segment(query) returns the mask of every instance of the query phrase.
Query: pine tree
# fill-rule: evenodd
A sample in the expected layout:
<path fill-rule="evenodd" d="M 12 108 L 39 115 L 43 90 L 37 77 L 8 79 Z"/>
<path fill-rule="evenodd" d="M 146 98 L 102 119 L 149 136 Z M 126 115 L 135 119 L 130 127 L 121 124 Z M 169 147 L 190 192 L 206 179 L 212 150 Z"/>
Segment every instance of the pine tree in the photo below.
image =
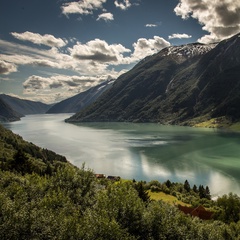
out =
<path fill-rule="evenodd" d="M 185 179 L 184 188 L 187 192 L 190 192 L 191 188 L 189 183 L 187 179 L 186 181 Z"/>
<path fill-rule="evenodd" d="M 193 190 L 196 194 L 198 191 L 197 187 L 194 183 Z"/>
<path fill-rule="evenodd" d="M 169 189 L 172 185 L 171 181 L 169 180 L 167 180 L 165 184 Z"/>
<path fill-rule="evenodd" d="M 29 167 L 27 163 L 28 158 L 22 149 L 18 149 L 13 158 L 13 160 L 11 164 L 11 167 L 17 171 L 22 173 L 23 174 L 29 171 Z"/>
<path fill-rule="evenodd" d="M 203 185 L 199 185 L 199 190 L 198 188 L 199 194 L 200 199 L 201 198 L 205 198 L 206 197 L 205 190 Z"/>
<path fill-rule="evenodd" d="M 143 201 L 144 202 L 149 202 L 150 198 L 150 196 L 149 196 L 147 191 L 144 189 L 143 183 L 142 181 L 137 183 L 134 185 L 134 186 L 138 193 L 138 195 Z"/>
<path fill-rule="evenodd" d="M 209 187 L 207 185 L 206 187 L 205 194 L 207 199 L 211 200 L 211 196 Z"/>

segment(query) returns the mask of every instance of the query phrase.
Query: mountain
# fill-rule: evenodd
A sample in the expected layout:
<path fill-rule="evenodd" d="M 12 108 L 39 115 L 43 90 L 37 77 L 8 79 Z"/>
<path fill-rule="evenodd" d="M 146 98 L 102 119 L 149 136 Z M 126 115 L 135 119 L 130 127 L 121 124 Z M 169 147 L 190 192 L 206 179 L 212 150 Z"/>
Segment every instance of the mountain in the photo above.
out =
<path fill-rule="evenodd" d="M 130 71 L 122 75 L 116 80 L 111 89 L 107 91 L 94 103 L 82 111 L 81 111 L 65 121 L 71 122 L 86 121 L 125 121 L 148 122 L 158 122 L 166 124 L 182 124 L 189 125 L 215 118 L 223 117 L 228 119 L 232 122 L 240 120 L 240 111 L 239 107 L 240 99 L 240 33 L 217 44 L 203 45 L 197 43 L 179 46 L 173 46 L 166 48 L 154 55 L 146 58 L 140 62 Z"/>
<path fill-rule="evenodd" d="M 70 98 L 64 100 L 56 104 L 50 108 L 47 112 L 48 113 L 75 113 L 81 110 L 89 105 L 93 102 L 107 90 L 111 87 L 114 81 L 115 80 L 108 80 L 100 84 L 74 96 Z"/>
<path fill-rule="evenodd" d="M 2 122 L 15 121 L 20 120 L 21 116 L 22 117 L 24 116 L 20 114 L 15 111 L 7 104 L 1 99 L 0 100 L 0 122 Z"/>
<path fill-rule="evenodd" d="M 23 115 L 35 114 L 39 114 L 46 113 L 46 111 L 52 106 L 44 103 L 27 100 L 21 99 L 7 95 L 3 94 L 0 94 L 0 99 L 1 99 L 10 106 L 13 110 L 22 114 Z"/>

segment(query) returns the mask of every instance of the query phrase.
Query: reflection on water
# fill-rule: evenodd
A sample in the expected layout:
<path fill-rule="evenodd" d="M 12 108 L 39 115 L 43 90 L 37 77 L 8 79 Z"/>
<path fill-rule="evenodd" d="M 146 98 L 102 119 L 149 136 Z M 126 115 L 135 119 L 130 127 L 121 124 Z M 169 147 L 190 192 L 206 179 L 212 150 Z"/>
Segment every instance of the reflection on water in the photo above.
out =
<path fill-rule="evenodd" d="M 240 164 L 239 160 L 240 152 L 240 135 L 209 129 L 199 129 L 186 127 L 170 126 L 163 126 L 156 124 L 109 123 L 86 123 L 74 125 L 65 123 L 63 120 L 69 117 L 69 114 L 59 114 L 57 115 L 33 115 L 25 117 L 21 121 L 8 124 L 5 125 L 14 132 L 21 135 L 25 139 L 45 148 L 48 148 L 66 156 L 73 164 L 80 167 L 84 163 L 88 167 L 99 173 L 103 173 L 107 175 L 118 175 L 124 178 L 150 181 L 153 180 L 166 181 L 167 179 L 177 182 L 183 182 L 187 179 L 192 184 L 201 184 L 209 186 L 212 194 L 220 194 L 227 193 L 231 191 L 240 194 Z"/>

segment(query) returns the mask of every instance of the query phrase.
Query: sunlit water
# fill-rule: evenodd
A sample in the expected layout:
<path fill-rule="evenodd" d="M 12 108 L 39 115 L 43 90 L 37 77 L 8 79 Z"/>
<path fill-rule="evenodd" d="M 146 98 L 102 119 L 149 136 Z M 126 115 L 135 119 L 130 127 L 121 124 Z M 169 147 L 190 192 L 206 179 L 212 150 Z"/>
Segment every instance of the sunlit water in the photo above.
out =
<path fill-rule="evenodd" d="M 67 157 L 67 159 L 75 165 L 81 167 L 83 163 L 88 167 L 94 170 L 95 173 L 103 173 L 107 175 L 117 175 L 123 178 L 149 181 L 154 180 L 164 181 L 169 180 L 176 182 L 183 182 L 187 179 L 191 185 L 196 184 L 208 185 L 211 191 L 212 195 L 220 195 L 231 192 L 240 194 L 240 135 L 211 129 L 203 129 L 174 126 L 164 126 L 156 124 L 110 123 L 82 123 L 77 125 L 65 123 L 64 120 L 70 116 L 69 114 L 59 114 L 55 115 L 30 115 L 17 122 L 5 124 L 5 126 L 21 136 L 26 140 L 30 141 L 42 147 L 50 149 Z"/>

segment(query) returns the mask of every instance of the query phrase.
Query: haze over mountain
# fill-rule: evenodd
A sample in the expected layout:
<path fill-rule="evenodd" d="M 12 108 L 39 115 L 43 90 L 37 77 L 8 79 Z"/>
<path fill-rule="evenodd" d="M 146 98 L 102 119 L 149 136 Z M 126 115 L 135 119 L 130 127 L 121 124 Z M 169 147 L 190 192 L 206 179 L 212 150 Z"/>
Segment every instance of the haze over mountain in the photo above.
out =
<path fill-rule="evenodd" d="M 1 99 L 6 103 L 15 111 L 21 114 L 22 115 L 37 114 L 41 114 L 46 113 L 46 111 L 52 106 L 41 102 L 37 102 L 23 99 L 18 98 L 3 94 L 0 94 L 0 99 Z"/>
<path fill-rule="evenodd" d="M 209 119 L 223 116 L 227 118 L 232 122 L 239 120 L 240 116 L 239 104 L 240 98 L 240 33 L 217 44 L 211 44 L 205 45 L 197 43 L 165 48 L 158 53 L 146 58 L 136 65 L 133 69 L 122 75 L 115 82 L 112 88 L 107 91 L 94 103 L 82 111 L 74 115 L 66 121 L 72 122 L 85 121 L 126 121 L 149 122 L 156 122 L 174 124 L 186 124 L 191 125 L 192 122 L 201 122 Z"/>
<path fill-rule="evenodd" d="M 48 113 L 75 113 L 81 110 L 89 105 L 97 99 L 103 93 L 111 87 L 114 81 L 113 79 L 105 81 L 104 82 L 98 85 L 76 95 L 70 98 L 64 100 L 56 104 L 50 108 L 47 112 Z"/>

